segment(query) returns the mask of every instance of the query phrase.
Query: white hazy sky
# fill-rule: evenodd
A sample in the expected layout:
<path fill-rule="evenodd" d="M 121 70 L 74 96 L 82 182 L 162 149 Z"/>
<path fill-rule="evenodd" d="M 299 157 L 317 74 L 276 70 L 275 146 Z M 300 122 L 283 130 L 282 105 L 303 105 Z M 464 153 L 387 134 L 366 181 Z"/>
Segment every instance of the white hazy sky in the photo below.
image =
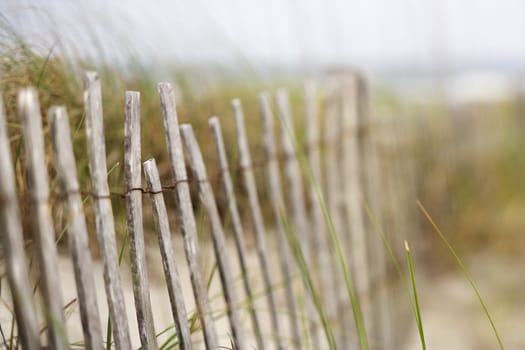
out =
<path fill-rule="evenodd" d="M 256 65 L 265 63 L 287 65 L 313 64 L 320 65 L 349 63 L 367 68 L 424 66 L 428 68 L 437 65 L 449 67 L 490 65 L 504 67 L 525 67 L 525 0 L 364 0 L 360 1 L 326 0 L 173 0 L 144 1 L 136 0 L 119 1 L 103 0 L 79 1 L 55 0 L 44 1 L 3 0 L 0 4 L 0 12 L 18 31 L 44 48 L 52 46 L 56 37 L 60 38 L 63 49 L 92 59 L 121 62 L 132 56 L 142 62 L 236 62 Z"/>

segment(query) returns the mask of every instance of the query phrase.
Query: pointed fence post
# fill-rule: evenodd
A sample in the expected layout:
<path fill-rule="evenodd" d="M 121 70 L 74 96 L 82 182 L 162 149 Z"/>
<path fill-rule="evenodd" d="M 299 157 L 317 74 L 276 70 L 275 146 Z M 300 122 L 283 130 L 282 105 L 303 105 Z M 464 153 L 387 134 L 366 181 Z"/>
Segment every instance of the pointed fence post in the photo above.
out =
<path fill-rule="evenodd" d="M 231 269 L 227 254 L 222 225 L 212 188 L 208 179 L 203 158 L 192 128 L 188 123 L 180 126 L 181 135 L 184 143 L 190 167 L 196 179 L 197 179 L 201 202 L 211 222 L 212 238 L 220 277 L 228 315 L 232 331 L 232 339 L 235 347 L 241 349 L 247 348 L 246 342 L 243 329 L 241 325 L 239 314 L 239 301 L 234 286 L 234 281 L 231 275 Z"/>
<path fill-rule="evenodd" d="M 28 271 L 26 255 L 24 249 L 23 235 L 14 175 L 7 131 L 7 124 L 3 100 L 0 93 L 0 212 L 0 223 L 1 239 L 7 275 L 13 301 L 18 331 L 22 347 L 29 350 L 35 350 L 40 349 L 39 328 L 36 310 L 34 305 Z"/>
<path fill-rule="evenodd" d="M 192 350 L 191 336 L 187 318 L 187 313 L 185 304 L 179 275 L 177 269 L 175 254 L 172 243 L 167 210 L 164 199 L 158 170 L 154 159 L 150 159 L 143 163 L 144 170 L 147 186 L 147 191 L 149 192 L 152 206 L 154 219 L 163 265 L 171 307 L 172 314 L 175 322 L 180 350 Z"/>
<path fill-rule="evenodd" d="M 285 285 L 286 300 L 289 311 L 289 316 L 291 335 L 295 344 L 295 348 L 301 348 L 301 335 L 299 319 L 298 304 L 294 289 L 294 274 L 298 273 L 293 257 L 290 256 L 291 252 L 282 219 L 282 215 L 286 215 L 286 210 L 283 197 L 280 172 L 277 157 L 277 149 L 275 144 L 274 129 L 274 118 L 271 108 L 269 95 L 264 93 L 259 96 L 259 106 L 261 115 L 263 140 L 265 150 L 268 163 L 266 167 L 270 202 L 272 207 L 275 228 L 278 240 L 280 263 Z"/>
<path fill-rule="evenodd" d="M 214 350 L 218 348 L 217 336 L 213 321 L 206 288 L 203 280 L 196 226 L 190 194 L 180 134 L 175 103 L 175 97 L 173 87 L 168 83 L 159 83 L 158 88 L 163 116 L 163 121 L 172 175 L 175 181 L 175 187 L 176 198 L 178 205 L 178 213 L 182 231 L 184 237 L 186 258 L 190 269 L 192 286 L 207 349 Z"/>
<path fill-rule="evenodd" d="M 231 220 L 240 266 L 244 288 L 248 302 L 249 312 L 257 344 L 257 349 L 264 350 L 265 346 L 262 336 L 260 322 L 256 311 L 254 308 L 254 288 L 249 277 L 249 270 L 245 239 L 244 238 L 245 232 L 242 223 L 237 204 L 230 172 L 224 143 L 220 123 L 218 117 L 213 117 L 209 119 L 209 124 L 213 134 L 220 170 L 221 178 Z"/>
<path fill-rule="evenodd" d="M 139 333 L 143 349 L 158 349 L 155 331 L 149 289 L 149 283 L 147 269 L 142 214 L 141 146 L 140 137 L 140 93 L 132 91 L 126 91 L 125 110 L 124 147 L 124 163 L 126 183 L 126 203 L 130 250 L 130 256 L 133 284 L 133 288 Z"/>
<path fill-rule="evenodd" d="M 276 345 L 279 350 L 283 350 L 282 339 L 282 332 L 277 315 L 277 309 L 271 280 L 269 266 L 266 238 L 266 230 L 262 214 L 252 167 L 251 157 L 248 145 L 245 128 L 244 117 L 240 100 L 234 98 L 232 105 L 235 121 L 237 136 L 237 144 L 240 158 L 239 163 L 243 178 L 243 184 L 247 193 L 255 235 L 258 256 L 261 267 L 264 287 L 267 293 L 267 298 L 273 334 L 275 338 Z"/>
<path fill-rule="evenodd" d="M 101 86 L 97 72 L 86 72 L 84 79 L 84 100 L 86 115 L 86 125 L 87 149 L 92 191 L 95 195 L 92 199 L 98 245 L 102 259 L 103 265 L 104 283 L 111 325 L 116 348 L 124 350 L 131 348 L 131 343 L 119 269 L 114 220 L 107 178 L 107 166 L 103 124 Z"/>
<path fill-rule="evenodd" d="M 36 89 L 28 88 L 19 92 L 18 99 L 18 108 L 23 130 L 27 169 L 28 188 L 30 193 L 31 213 L 34 222 L 32 226 L 37 244 L 37 250 L 39 258 L 40 278 L 40 285 L 44 300 L 43 306 L 48 332 L 49 346 L 55 349 L 64 349 L 69 348 L 63 311 L 63 303 L 58 264 L 58 260 L 53 222 L 49 205 L 49 188 L 42 123 L 42 117 L 40 113 L 40 107 Z"/>
<path fill-rule="evenodd" d="M 96 295 L 93 272 L 93 261 L 90 253 L 87 230 L 78 180 L 67 114 L 64 107 L 58 107 L 50 110 L 49 115 L 57 173 L 66 194 L 69 223 L 67 227 L 68 239 L 73 262 L 81 320 L 83 328 L 85 345 L 87 349 L 100 349 L 104 348 L 98 306 Z"/>

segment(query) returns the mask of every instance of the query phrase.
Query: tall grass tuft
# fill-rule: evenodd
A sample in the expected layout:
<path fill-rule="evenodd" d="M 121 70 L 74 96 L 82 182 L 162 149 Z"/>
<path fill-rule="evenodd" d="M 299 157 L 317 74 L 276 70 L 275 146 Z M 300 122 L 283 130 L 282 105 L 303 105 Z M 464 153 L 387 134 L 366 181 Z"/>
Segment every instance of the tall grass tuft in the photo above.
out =
<path fill-rule="evenodd" d="M 467 279 L 476 295 L 479 302 L 482 307 L 483 311 L 489 322 L 496 338 L 500 349 L 504 350 L 504 347 L 502 339 L 485 302 L 481 295 L 481 294 L 473 279 L 473 278 L 454 248 L 441 230 L 437 225 L 421 202 L 418 199 L 416 202 L 419 208 L 423 214 L 432 226 L 456 261 L 461 270 Z"/>
<path fill-rule="evenodd" d="M 281 217 L 288 241 L 290 247 L 293 255 L 299 268 L 300 273 L 308 292 L 309 296 L 311 297 L 317 312 L 320 318 L 325 336 L 331 350 L 336 350 L 337 346 L 333 332 L 330 324 L 322 301 L 319 294 L 316 289 L 310 269 L 304 255 L 296 233 L 290 223 L 285 213 L 281 213 Z"/>

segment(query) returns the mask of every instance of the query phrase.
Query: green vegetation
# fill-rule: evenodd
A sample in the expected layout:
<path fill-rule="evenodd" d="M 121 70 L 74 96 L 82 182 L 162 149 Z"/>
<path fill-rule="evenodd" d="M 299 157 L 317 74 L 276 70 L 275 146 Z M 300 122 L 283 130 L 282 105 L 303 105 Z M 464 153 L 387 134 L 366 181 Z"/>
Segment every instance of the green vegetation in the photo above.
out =
<path fill-rule="evenodd" d="M 418 295 L 417 291 L 417 287 L 415 279 L 414 266 L 412 255 L 407 241 L 405 241 L 405 247 L 407 259 L 407 265 L 408 263 L 410 277 L 412 288 L 414 302 L 416 314 L 416 322 L 421 342 L 422 350 L 426 350 L 426 345 L 421 314 Z"/>

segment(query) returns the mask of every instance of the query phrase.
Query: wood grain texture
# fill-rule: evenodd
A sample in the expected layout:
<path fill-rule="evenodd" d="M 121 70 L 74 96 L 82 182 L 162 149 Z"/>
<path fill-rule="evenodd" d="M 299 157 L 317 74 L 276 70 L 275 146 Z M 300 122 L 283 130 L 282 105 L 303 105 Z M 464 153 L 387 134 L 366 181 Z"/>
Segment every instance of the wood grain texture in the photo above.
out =
<path fill-rule="evenodd" d="M 163 115 L 163 121 L 172 175 L 176 184 L 176 197 L 179 220 L 184 238 L 186 258 L 189 266 L 193 291 L 203 331 L 207 349 L 217 349 L 218 345 L 216 331 L 214 326 L 206 288 L 205 287 L 200 260 L 200 252 L 197 235 L 196 224 L 190 194 L 179 128 L 175 102 L 175 97 L 173 87 L 168 83 L 159 83 L 158 88 L 160 98 L 161 108 Z"/>
<path fill-rule="evenodd" d="M 275 345 L 280 349 L 284 349 L 282 342 L 283 334 L 277 315 L 277 310 L 274 293 L 272 287 L 271 274 L 269 267 L 266 238 L 266 230 L 258 197 L 256 184 L 253 172 L 251 157 L 247 140 L 244 119 L 244 115 L 240 100 L 234 98 L 232 105 L 235 121 L 237 137 L 236 137 L 239 154 L 239 165 L 241 169 L 243 180 L 243 184 L 248 197 L 249 204 L 255 237 L 258 257 L 261 267 L 264 287 L 267 292 L 267 299 Z"/>
<path fill-rule="evenodd" d="M 67 228 L 69 247 L 72 256 L 81 320 L 83 328 L 85 345 L 87 349 L 103 349 L 103 343 L 102 334 L 93 274 L 93 263 L 89 247 L 86 223 L 83 211 L 82 199 L 79 192 L 79 186 L 69 127 L 67 114 L 64 107 L 58 107 L 50 110 L 49 115 L 55 160 L 55 165 L 61 185 L 66 194 L 67 200 L 67 216 L 70 220 Z"/>
<path fill-rule="evenodd" d="M 98 244 L 103 264 L 104 282 L 115 347 L 123 350 L 131 347 L 129 328 L 124 301 L 120 276 L 113 214 L 111 202 L 108 197 L 109 191 L 107 180 L 107 168 L 105 142 L 103 124 L 101 88 L 97 72 L 86 72 L 84 79 L 84 99 L 86 118 L 87 149 L 92 192 L 98 195 L 92 198 Z"/>
<path fill-rule="evenodd" d="M 172 243 L 167 210 L 164 199 L 158 170 L 154 159 L 149 159 L 143 163 L 144 170 L 147 186 L 150 196 L 153 212 L 156 231 L 159 244 L 167 287 L 171 305 L 171 309 L 177 331 L 179 346 L 181 350 L 191 350 L 193 347 L 191 341 L 191 336 L 187 318 L 187 313 L 185 304 L 179 275 L 177 269 L 176 255 Z"/>
<path fill-rule="evenodd" d="M 45 149 L 42 125 L 42 117 L 40 113 L 40 106 L 36 89 L 28 88 L 20 91 L 18 95 L 18 111 L 22 126 L 24 136 L 24 140 L 28 188 L 30 195 L 30 209 L 33 220 L 33 236 L 36 240 L 40 275 L 40 285 L 44 300 L 42 305 L 48 329 L 48 341 L 50 346 L 56 349 L 67 349 L 68 343 L 64 315 L 62 310 L 63 304 L 62 293 L 58 271 L 58 259 L 55 241 L 55 233 L 49 205 L 49 183 L 45 158 Z"/>
<path fill-rule="evenodd" d="M 129 237 L 130 257 L 135 305 L 140 338 L 143 349 L 158 349 L 151 306 L 144 237 L 142 214 L 142 191 L 134 189 L 142 188 L 141 171 L 140 94 L 133 91 L 127 91 L 125 98 L 124 152 L 124 163 L 126 190 L 126 207 Z"/>
<path fill-rule="evenodd" d="M 249 272 L 248 259 L 244 235 L 246 234 L 244 230 L 237 203 L 232 180 L 229 168 L 225 146 L 222 134 L 220 122 L 218 117 L 213 117 L 209 119 L 209 123 L 214 139 L 221 176 L 224 193 L 230 216 L 235 240 L 236 248 L 239 260 L 243 285 L 248 302 L 249 312 L 251 321 L 257 344 L 257 349 L 263 350 L 265 347 L 261 331 L 261 325 L 257 313 L 255 309 L 253 300 L 254 296 L 254 287 L 249 277 Z"/>
<path fill-rule="evenodd" d="M 240 301 L 235 290 L 231 267 L 226 248 L 223 228 L 212 187 L 210 185 L 201 151 L 196 139 L 191 125 L 187 124 L 182 124 L 180 128 L 182 139 L 184 143 L 189 164 L 194 176 L 198 180 L 199 197 L 206 213 L 210 219 L 213 243 L 220 277 L 228 315 L 232 332 L 232 339 L 235 347 L 241 349 L 247 349 L 247 344 L 239 313 Z"/>
<path fill-rule="evenodd" d="M 262 125 L 263 144 L 265 149 L 267 161 L 266 170 L 270 200 L 273 214 L 275 228 L 278 240 L 279 248 L 279 256 L 282 273 L 284 278 L 286 299 L 289 313 L 289 317 L 291 336 L 294 342 L 295 348 L 301 348 L 300 316 L 298 310 L 298 303 L 296 299 L 294 288 L 294 276 L 297 272 L 286 235 L 285 228 L 282 219 L 282 215 L 286 215 L 286 211 L 281 180 L 281 176 L 277 156 L 277 150 L 274 133 L 274 116 L 271 107 L 269 94 L 265 93 L 261 93 L 258 99 L 261 117 Z"/>
<path fill-rule="evenodd" d="M 2 96 L 0 94 L 0 165 L 0 210 L 0 221 L 1 241 L 8 280 L 12 297 L 15 315 L 21 344 L 24 349 L 33 350 L 40 349 L 39 328 L 36 310 L 32 298 L 32 290 L 28 273 L 26 256 L 24 248 L 23 233 L 20 217 L 19 206 L 17 194 L 7 131 L 7 123 Z"/>

